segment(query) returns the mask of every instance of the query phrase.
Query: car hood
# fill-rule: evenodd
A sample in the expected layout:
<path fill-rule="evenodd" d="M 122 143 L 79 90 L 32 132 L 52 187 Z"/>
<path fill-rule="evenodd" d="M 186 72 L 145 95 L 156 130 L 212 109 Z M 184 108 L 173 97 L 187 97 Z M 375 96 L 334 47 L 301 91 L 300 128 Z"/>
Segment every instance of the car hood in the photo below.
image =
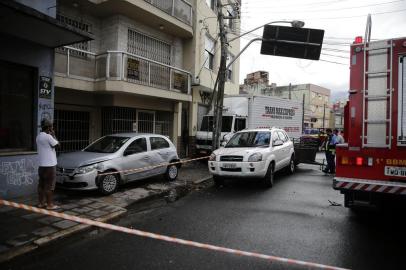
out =
<path fill-rule="evenodd" d="M 74 152 L 70 153 L 62 154 L 58 157 L 58 166 L 64 168 L 75 168 L 87 165 L 101 162 L 115 158 L 115 154 L 105 153 L 88 152 L 82 151 L 77 151 L 79 152 Z"/>
<path fill-rule="evenodd" d="M 267 148 L 250 147 L 248 148 L 223 148 L 217 149 L 214 153 L 217 155 L 233 155 L 246 156 L 250 155 L 254 153 L 261 152 Z"/>

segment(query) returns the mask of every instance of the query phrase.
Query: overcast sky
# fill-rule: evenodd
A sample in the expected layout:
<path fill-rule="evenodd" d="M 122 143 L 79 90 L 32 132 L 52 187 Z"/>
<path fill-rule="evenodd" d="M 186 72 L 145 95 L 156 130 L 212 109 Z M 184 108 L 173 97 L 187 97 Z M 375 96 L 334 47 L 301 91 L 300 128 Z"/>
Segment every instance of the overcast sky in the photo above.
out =
<path fill-rule="evenodd" d="M 344 96 L 343 92 L 348 91 L 349 73 L 349 46 L 356 36 L 364 36 L 368 12 L 372 17 L 372 32 L 371 39 L 382 39 L 398 37 L 406 37 L 406 0 L 316 0 L 242 0 L 241 19 L 241 31 L 243 32 L 272 21 L 283 20 L 301 20 L 305 22 L 305 27 L 325 30 L 323 46 L 320 59 L 325 61 L 311 61 L 291 58 L 260 55 L 260 42 L 253 43 L 241 57 L 240 68 L 240 81 L 242 83 L 247 73 L 263 70 L 270 72 L 270 82 L 280 85 L 312 83 L 331 89 L 333 97 Z M 241 49 L 245 46 L 249 40 L 262 34 L 263 28 L 254 32 L 254 35 L 247 35 L 241 41 Z M 337 63 L 324 62 L 326 61 L 337 62 Z"/>

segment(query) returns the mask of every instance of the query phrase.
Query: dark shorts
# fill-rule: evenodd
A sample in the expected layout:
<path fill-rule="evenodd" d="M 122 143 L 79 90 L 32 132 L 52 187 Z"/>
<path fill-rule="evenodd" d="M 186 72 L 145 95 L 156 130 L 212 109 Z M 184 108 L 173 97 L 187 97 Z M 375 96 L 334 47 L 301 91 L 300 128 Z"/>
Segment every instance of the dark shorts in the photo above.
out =
<path fill-rule="evenodd" d="M 39 180 L 38 187 L 44 191 L 54 191 L 55 187 L 56 177 L 56 166 L 51 166 L 53 167 L 39 167 L 38 170 Z"/>

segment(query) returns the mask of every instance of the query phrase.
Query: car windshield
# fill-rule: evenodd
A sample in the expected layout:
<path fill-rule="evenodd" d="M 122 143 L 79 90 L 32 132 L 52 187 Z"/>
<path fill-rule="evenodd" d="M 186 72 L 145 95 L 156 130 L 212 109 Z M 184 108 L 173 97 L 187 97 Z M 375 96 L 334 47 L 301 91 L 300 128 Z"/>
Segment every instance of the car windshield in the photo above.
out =
<path fill-rule="evenodd" d="M 205 131 L 212 132 L 213 130 L 213 116 L 204 116 L 202 120 L 202 124 L 200 130 L 201 131 Z M 233 117 L 231 116 L 223 116 L 222 119 L 222 132 L 231 132 L 232 123 Z"/>
<path fill-rule="evenodd" d="M 107 153 L 113 153 L 117 151 L 130 139 L 129 137 L 111 136 L 106 136 L 102 138 L 89 145 L 89 146 L 84 149 L 84 151 L 88 152 Z"/>
<path fill-rule="evenodd" d="M 229 141 L 225 147 L 225 148 L 244 147 L 252 147 L 269 146 L 270 140 L 270 132 L 243 132 L 239 133 L 236 133 Z"/>

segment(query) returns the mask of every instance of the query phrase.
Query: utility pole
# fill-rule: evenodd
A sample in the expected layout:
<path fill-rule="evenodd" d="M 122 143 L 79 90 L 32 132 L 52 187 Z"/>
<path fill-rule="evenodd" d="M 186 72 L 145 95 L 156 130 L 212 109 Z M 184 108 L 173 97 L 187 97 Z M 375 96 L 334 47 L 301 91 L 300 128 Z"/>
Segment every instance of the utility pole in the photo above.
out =
<path fill-rule="evenodd" d="M 222 118 L 223 106 L 224 92 L 226 77 L 226 72 L 227 50 L 227 35 L 224 23 L 223 6 L 221 0 L 217 0 L 218 21 L 219 25 L 219 31 L 221 47 L 221 54 L 219 70 L 218 79 L 218 91 L 215 103 L 214 104 L 213 134 L 212 147 L 213 151 L 220 147 L 220 141 L 222 126 Z"/>
<path fill-rule="evenodd" d="M 291 83 L 289 83 L 289 100 L 291 100 L 291 90 L 292 86 L 291 88 Z"/>

